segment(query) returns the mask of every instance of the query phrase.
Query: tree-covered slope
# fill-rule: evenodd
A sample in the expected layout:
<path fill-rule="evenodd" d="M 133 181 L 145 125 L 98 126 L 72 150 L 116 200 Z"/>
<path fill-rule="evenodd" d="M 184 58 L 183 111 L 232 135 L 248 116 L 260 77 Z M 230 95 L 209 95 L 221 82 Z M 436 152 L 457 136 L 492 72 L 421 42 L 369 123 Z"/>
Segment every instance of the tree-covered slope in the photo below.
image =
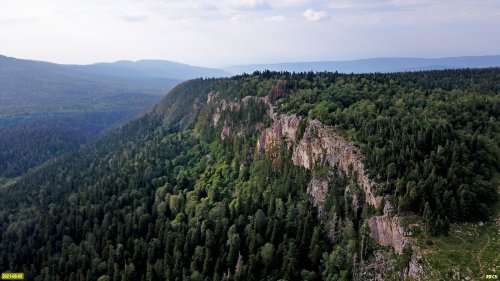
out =
<path fill-rule="evenodd" d="M 457 70 L 409 73 L 340 76 L 324 75 L 311 79 L 295 80 L 296 94 L 282 104 L 280 110 L 318 119 L 328 125 L 332 125 L 361 146 L 371 177 L 382 183 L 380 194 L 393 194 L 400 212 L 414 212 L 424 216 L 428 223 L 445 223 L 449 220 L 456 221 L 486 219 L 492 215 L 490 207 L 498 200 L 498 173 L 500 169 L 500 125 L 498 121 L 500 114 L 500 78 L 498 69 Z"/>
<path fill-rule="evenodd" d="M 18 176 L 48 160 L 68 152 L 76 151 L 82 144 L 94 139 L 103 131 L 115 126 L 158 102 L 163 94 L 181 81 L 174 79 L 164 79 L 160 82 L 152 78 L 141 78 L 137 79 L 101 76 L 79 72 L 66 66 L 38 61 L 23 60 L 0 56 L 0 182 L 5 178 L 13 178 Z"/>
<path fill-rule="evenodd" d="M 365 201 L 367 196 L 356 180 L 352 170 L 319 162 L 307 169 L 295 163 L 296 142 L 314 139 L 316 127 L 308 125 L 316 118 L 327 129 L 354 143 L 349 149 L 360 149 L 369 178 L 376 183 L 374 192 L 399 215 L 413 215 L 424 220 L 428 234 L 446 233 L 449 222 L 489 219 L 498 200 L 500 83 L 500 71 L 496 69 L 390 74 L 347 75 L 334 73 L 296 74 L 267 72 L 224 79 L 198 79 L 179 84 L 154 109 L 78 152 L 47 163 L 31 171 L 9 187 L 0 189 L 0 270 L 23 271 L 30 280 L 331 280 L 369 279 L 376 277 L 381 250 L 388 250 L 372 239 L 369 220 L 381 212 Z M 279 116 L 292 116 L 297 113 L 296 135 L 290 141 L 284 136 L 262 150 L 264 128 L 281 126 L 279 133 L 287 129 L 277 122 Z M 410 247 L 384 264 L 385 279 L 409 278 L 405 271 L 413 257 Z M 320 213 L 314 183 L 327 178 L 324 188 Z"/>

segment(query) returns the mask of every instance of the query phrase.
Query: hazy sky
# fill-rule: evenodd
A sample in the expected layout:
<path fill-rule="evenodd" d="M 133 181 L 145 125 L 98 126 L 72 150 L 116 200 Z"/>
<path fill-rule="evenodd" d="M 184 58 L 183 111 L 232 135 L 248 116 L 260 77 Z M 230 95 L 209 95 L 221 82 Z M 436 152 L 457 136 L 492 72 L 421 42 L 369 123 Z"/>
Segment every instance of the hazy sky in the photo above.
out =
<path fill-rule="evenodd" d="M 28 58 L 63 63 L 89 63 L 103 61 L 150 59 L 165 59 L 205 66 L 225 66 L 237 64 L 295 61 L 342 60 L 361 58 L 395 56 L 432 57 L 467 55 L 500 54 L 500 0 L 252 0 L 43 0 L 0 0 L 0 54 L 22 58 Z"/>

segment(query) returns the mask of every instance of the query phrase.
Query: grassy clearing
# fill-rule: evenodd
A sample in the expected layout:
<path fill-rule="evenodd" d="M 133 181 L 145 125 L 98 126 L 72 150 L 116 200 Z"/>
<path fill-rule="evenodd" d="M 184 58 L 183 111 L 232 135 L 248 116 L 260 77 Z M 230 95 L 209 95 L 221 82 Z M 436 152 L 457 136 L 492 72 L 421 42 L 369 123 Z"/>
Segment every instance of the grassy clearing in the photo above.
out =
<path fill-rule="evenodd" d="M 486 280 L 486 275 L 491 274 L 495 274 L 500 276 L 500 219 L 486 223 L 452 225 L 449 236 L 430 237 L 423 233 L 419 235 L 416 240 L 424 259 L 424 264 L 425 270 L 433 280 Z M 472 279 L 465 279 L 469 277 Z"/>
<path fill-rule="evenodd" d="M 16 178 L 4 178 L 0 177 L 0 188 L 5 188 L 9 186 L 14 183 L 18 179 Z"/>

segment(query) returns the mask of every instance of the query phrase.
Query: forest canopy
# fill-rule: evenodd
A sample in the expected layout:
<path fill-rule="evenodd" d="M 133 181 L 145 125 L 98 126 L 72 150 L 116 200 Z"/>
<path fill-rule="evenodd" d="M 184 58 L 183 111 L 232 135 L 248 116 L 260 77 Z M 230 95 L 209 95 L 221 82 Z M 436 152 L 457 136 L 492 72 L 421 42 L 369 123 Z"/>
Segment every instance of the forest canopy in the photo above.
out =
<path fill-rule="evenodd" d="M 216 125 L 211 117 L 217 109 L 206 101 L 208 93 L 219 93 L 213 98 L 238 103 L 246 96 L 267 97 L 279 113 L 296 114 L 305 120 L 317 119 L 360 146 L 370 178 L 376 182 L 378 195 L 391 195 L 396 213 L 420 215 L 431 234 L 446 234 L 450 222 L 486 220 L 491 216 L 498 201 L 500 162 L 500 69 L 466 69 L 408 73 L 368 74 L 258 72 L 225 79 L 196 79 L 178 85 L 150 112 L 80 150 L 34 169 L 7 188 L 0 189 L 0 268 L 25 272 L 26 277 L 35 280 L 347 280 L 359 273 L 360 263 L 372 259 L 377 246 L 369 238 L 366 220 L 378 211 L 366 205 L 355 207 L 345 195 L 346 188 L 357 188 L 345 173 L 335 171 L 335 180 L 330 182 L 324 217 L 319 217 L 306 188 L 314 173 L 321 173 L 321 167 L 313 171 L 293 165 L 289 149 L 284 144 L 271 153 L 258 154 L 256 150 L 258 124 L 270 126 L 264 103 L 249 101 L 238 110 L 223 111 Z M 243 133 L 221 136 L 221 131 L 229 124 Z M 402 267 L 408 264 L 407 255 L 399 257 Z"/>

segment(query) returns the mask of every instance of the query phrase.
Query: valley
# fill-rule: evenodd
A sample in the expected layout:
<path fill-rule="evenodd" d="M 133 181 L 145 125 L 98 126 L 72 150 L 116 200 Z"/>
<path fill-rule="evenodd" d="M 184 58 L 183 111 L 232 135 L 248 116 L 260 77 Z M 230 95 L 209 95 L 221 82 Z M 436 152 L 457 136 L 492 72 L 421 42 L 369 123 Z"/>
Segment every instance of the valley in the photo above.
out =
<path fill-rule="evenodd" d="M 3 186 L 33 168 L 65 154 L 78 151 L 81 147 L 147 110 L 156 103 L 171 89 L 177 84 L 186 79 L 215 75 L 224 75 L 223 71 L 197 67 L 166 61 L 121 62 L 90 65 L 63 65 L 31 60 L 24 60 L 0 56 L 0 177 Z"/>

